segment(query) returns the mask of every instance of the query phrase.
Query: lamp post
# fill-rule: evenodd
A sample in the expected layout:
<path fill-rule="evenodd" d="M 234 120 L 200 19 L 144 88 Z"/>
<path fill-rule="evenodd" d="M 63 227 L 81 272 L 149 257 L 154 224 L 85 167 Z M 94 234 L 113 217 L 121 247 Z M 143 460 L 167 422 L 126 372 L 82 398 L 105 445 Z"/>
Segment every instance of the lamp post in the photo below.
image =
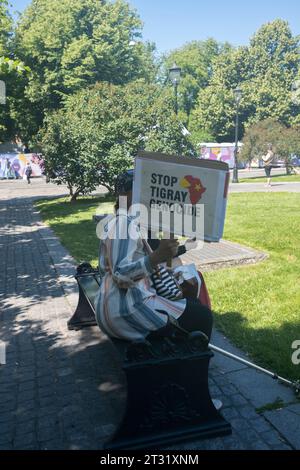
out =
<path fill-rule="evenodd" d="M 234 159 L 234 165 L 232 183 L 238 183 L 238 140 L 239 120 L 239 107 L 242 96 L 242 92 L 240 88 L 238 86 L 234 91 L 235 100 L 236 106 L 236 112 L 235 133 L 235 138 Z"/>
<path fill-rule="evenodd" d="M 6 85 L 4 81 L 0 80 L 0 104 L 1 104 L 5 105 L 6 103 Z"/>
<path fill-rule="evenodd" d="M 178 113 L 178 85 L 180 81 L 181 72 L 181 68 L 174 63 L 172 67 L 169 70 L 169 77 L 174 87 L 175 101 L 175 110 L 176 116 Z"/>

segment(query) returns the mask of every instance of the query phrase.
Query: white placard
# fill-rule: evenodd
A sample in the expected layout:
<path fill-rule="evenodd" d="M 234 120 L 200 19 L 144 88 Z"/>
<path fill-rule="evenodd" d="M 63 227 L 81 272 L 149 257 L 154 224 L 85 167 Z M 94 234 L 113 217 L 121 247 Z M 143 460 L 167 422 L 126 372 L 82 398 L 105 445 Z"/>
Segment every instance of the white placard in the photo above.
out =
<path fill-rule="evenodd" d="M 133 203 L 143 204 L 147 209 L 149 213 L 155 209 L 151 222 L 152 229 L 160 229 L 164 231 L 170 231 L 170 224 L 169 207 L 174 213 L 179 223 L 181 218 L 176 216 L 181 213 L 184 222 L 176 225 L 173 233 L 193 238 L 196 234 L 197 239 L 204 239 L 208 241 L 219 241 L 223 233 L 229 178 L 229 171 L 227 163 L 185 157 L 171 156 L 155 153 L 141 152 L 135 160 L 135 174 L 133 194 Z M 157 219 L 158 208 L 162 215 Z"/>

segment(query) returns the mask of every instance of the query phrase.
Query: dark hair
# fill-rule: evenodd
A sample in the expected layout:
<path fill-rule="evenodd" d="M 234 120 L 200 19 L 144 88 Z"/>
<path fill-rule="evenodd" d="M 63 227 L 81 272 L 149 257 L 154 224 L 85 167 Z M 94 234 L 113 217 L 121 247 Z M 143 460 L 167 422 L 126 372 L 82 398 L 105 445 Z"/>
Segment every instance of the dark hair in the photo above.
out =
<path fill-rule="evenodd" d="M 115 191 L 116 195 L 122 194 L 132 190 L 133 184 L 134 175 L 134 171 L 135 170 L 131 169 L 123 173 L 118 176 L 115 183 Z"/>

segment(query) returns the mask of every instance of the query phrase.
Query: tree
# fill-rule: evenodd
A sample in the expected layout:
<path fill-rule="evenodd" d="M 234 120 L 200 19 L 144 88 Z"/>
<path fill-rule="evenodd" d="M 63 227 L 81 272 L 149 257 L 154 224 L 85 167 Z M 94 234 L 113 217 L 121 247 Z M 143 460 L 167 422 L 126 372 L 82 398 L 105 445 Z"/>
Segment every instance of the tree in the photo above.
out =
<path fill-rule="evenodd" d="M 14 112 L 16 101 L 22 97 L 24 93 L 23 81 L 30 71 L 28 67 L 13 54 L 11 39 L 12 35 L 13 22 L 8 10 L 8 2 L 5 0 L 0 0 L 0 80 L 4 82 L 6 90 L 5 103 L 0 105 L 0 141 L 2 142 L 13 138 L 16 134 L 16 122 L 14 118 Z"/>
<path fill-rule="evenodd" d="M 0 58 L 0 79 L 5 83 L 6 91 L 6 103 L 0 106 L 0 140 L 1 142 L 13 139 L 19 134 L 19 128 L 18 115 L 23 115 L 24 120 L 30 120 L 30 116 L 26 116 L 26 108 L 24 108 L 24 95 L 25 83 L 31 70 L 18 60 L 14 60 L 7 58 Z"/>
<path fill-rule="evenodd" d="M 119 173 L 133 166 L 133 157 L 142 149 L 161 151 L 182 154 L 193 154 L 193 147 L 182 132 L 182 127 L 174 114 L 172 96 L 169 90 L 162 91 L 160 86 L 153 84 L 148 84 L 142 79 L 123 86 L 114 85 L 104 82 L 99 83 L 90 89 L 84 90 L 65 100 L 64 108 L 49 114 L 40 135 L 40 144 L 45 160 L 45 169 L 48 176 L 59 184 L 64 183 L 68 185 L 72 201 L 75 201 L 79 194 L 85 194 L 95 189 L 98 184 L 105 186 L 110 192 L 114 192 L 114 185 L 116 177 Z"/>
<path fill-rule="evenodd" d="M 269 145 L 271 144 L 277 158 L 284 160 L 287 174 L 290 172 L 292 155 L 300 153 L 300 140 L 299 127 L 287 127 L 272 119 L 268 119 L 254 124 L 248 127 L 245 132 L 240 158 L 245 161 L 251 162 L 252 160 L 261 158 L 267 151 Z"/>
<path fill-rule="evenodd" d="M 254 124 L 246 128 L 243 140 L 243 146 L 240 153 L 240 160 L 250 162 L 255 159 L 261 159 L 262 155 L 266 154 L 269 145 L 274 146 L 274 151 L 278 141 L 279 137 L 281 134 L 284 126 L 277 122 L 272 119 L 267 119 Z"/>
<path fill-rule="evenodd" d="M 233 90 L 238 86 L 243 90 L 243 97 L 240 107 L 240 121 L 245 126 L 269 118 L 273 118 L 286 125 L 290 125 L 299 112 L 300 108 L 293 103 L 292 98 L 291 86 L 299 70 L 299 38 L 293 36 L 287 22 L 279 19 L 262 26 L 251 40 L 249 46 L 226 51 L 215 59 L 211 78 L 208 87 L 199 92 L 198 103 L 191 117 L 192 125 L 213 134 L 218 141 L 224 140 L 233 141 L 234 137 L 234 121 L 235 111 L 233 95 Z M 243 135 L 243 128 L 241 124 L 240 135 Z"/>
<path fill-rule="evenodd" d="M 173 51 L 168 55 L 163 58 L 162 73 L 165 82 L 167 82 L 170 67 L 175 63 L 181 68 L 181 78 L 178 90 L 180 115 L 180 119 L 184 122 L 187 127 L 189 126 L 189 117 L 196 103 L 199 91 L 207 86 L 211 77 L 212 71 L 212 66 L 214 59 L 224 51 L 232 47 L 228 44 L 221 44 L 211 38 L 204 41 L 193 41 L 186 44 L 180 48 Z"/>
<path fill-rule="evenodd" d="M 32 0 L 31 4 L 22 15 L 16 30 L 15 47 L 19 57 L 31 68 L 32 74 L 26 89 L 26 95 L 32 103 L 33 114 L 37 116 L 36 126 L 31 130 L 34 135 L 42 122 L 45 111 L 59 108 L 64 97 L 99 81 L 106 81 L 116 84 L 125 84 L 132 80 L 142 77 L 150 80 L 154 79 L 156 70 L 153 59 L 153 52 L 154 46 L 150 44 L 143 44 L 140 40 L 142 24 L 135 11 L 123 0 L 113 2 L 102 0 Z"/>
<path fill-rule="evenodd" d="M 0 57 L 7 55 L 8 51 L 8 46 L 12 33 L 12 19 L 10 13 L 9 15 L 8 6 L 8 1 L 6 0 L 0 0 Z"/>
<path fill-rule="evenodd" d="M 280 133 L 279 133 L 276 144 L 276 150 L 279 157 L 284 160 L 287 174 L 290 174 L 291 170 L 291 159 L 294 154 L 299 154 L 300 146 L 299 126 L 291 127 L 287 128 L 283 126 Z"/>
<path fill-rule="evenodd" d="M 246 95 L 245 88 L 240 85 L 242 76 L 244 75 L 247 67 L 246 62 L 246 48 L 241 47 L 236 49 L 228 48 L 214 60 L 212 75 L 208 86 L 199 92 L 197 104 L 191 116 L 191 129 L 195 130 L 200 129 L 204 132 L 212 135 L 216 141 L 233 141 L 235 132 L 235 119 L 236 109 L 234 97 L 234 89 L 239 85 L 243 90 L 243 98 L 240 104 L 239 110 L 240 116 L 240 136 L 243 131 L 243 124 L 246 118 L 245 111 L 245 104 L 248 100 Z"/>

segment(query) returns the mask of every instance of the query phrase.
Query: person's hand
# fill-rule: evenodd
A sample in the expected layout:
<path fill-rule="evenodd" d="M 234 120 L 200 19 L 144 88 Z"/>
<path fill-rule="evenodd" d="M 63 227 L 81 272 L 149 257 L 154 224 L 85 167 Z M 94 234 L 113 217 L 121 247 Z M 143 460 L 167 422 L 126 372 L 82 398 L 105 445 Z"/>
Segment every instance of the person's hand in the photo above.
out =
<path fill-rule="evenodd" d="M 150 255 L 150 259 L 152 266 L 157 266 L 157 264 L 162 263 L 171 259 L 177 254 L 178 247 L 179 245 L 178 240 L 174 239 L 169 240 L 167 239 L 162 239 L 158 248 Z"/>

